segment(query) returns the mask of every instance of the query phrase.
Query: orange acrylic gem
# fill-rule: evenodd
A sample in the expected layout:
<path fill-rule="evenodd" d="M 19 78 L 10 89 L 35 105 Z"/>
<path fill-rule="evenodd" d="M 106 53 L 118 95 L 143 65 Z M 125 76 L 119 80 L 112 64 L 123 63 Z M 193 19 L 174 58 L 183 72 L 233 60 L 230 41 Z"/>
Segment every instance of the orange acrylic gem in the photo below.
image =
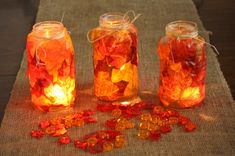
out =
<path fill-rule="evenodd" d="M 145 130 L 149 129 L 150 123 L 151 122 L 145 121 L 141 122 L 139 125 L 139 129 L 145 129 Z"/>
<path fill-rule="evenodd" d="M 51 125 L 57 125 L 62 123 L 62 119 L 60 118 L 54 118 L 50 120 Z"/>
<path fill-rule="evenodd" d="M 112 111 L 112 115 L 113 117 L 117 117 L 121 116 L 122 112 L 122 110 L 117 108 Z"/>
<path fill-rule="evenodd" d="M 170 125 L 174 125 L 178 123 L 178 118 L 176 117 L 170 117 L 168 121 L 168 122 Z"/>
<path fill-rule="evenodd" d="M 126 129 L 126 125 L 122 123 L 117 123 L 115 127 L 115 130 L 118 131 L 124 131 Z"/>
<path fill-rule="evenodd" d="M 152 115 L 152 121 L 151 122 L 155 124 L 157 124 L 160 119 L 161 118 L 157 115 Z"/>
<path fill-rule="evenodd" d="M 126 130 L 127 129 L 131 129 L 135 127 L 135 124 L 133 122 L 129 121 L 127 121 L 125 125 Z"/>
<path fill-rule="evenodd" d="M 118 135 L 117 137 L 116 135 L 115 142 L 115 146 L 116 148 L 120 148 L 124 146 L 125 146 L 125 144 L 126 140 L 124 135 Z"/>
<path fill-rule="evenodd" d="M 144 140 L 149 138 L 150 134 L 151 133 L 147 130 L 139 130 L 138 135 L 138 136 L 140 139 L 144 139 Z"/>
<path fill-rule="evenodd" d="M 161 106 L 157 105 L 156 107 L 155 105 L 152 112 L 156 114 L 157 114 L 164 111 L 164 108 Z"/>
<path fill-rule="evenodd" d="M 75 119 L 72 121 L 72 125 L 75 126 L 83 126 L 85 123 L 83 119 Z"/>
<path fill-rule="evenodd" d="M 51 126 L 47 128 L 46 128 L 45 132 L 48 134 L 54 134 L 56 131 L 56 127 L 55 126 Z"/>
<path fill-rule="evenodd" d="M 144 121 L 152 121 L 152 117 L 150 113 L 143 113 L 141 116 L 141 120 Z"/>
<path fill-rule="evenodd" d="M 107 142 L 109 141 L 103 143 L 103 151 L 106 152 L 111 151 L 113 149 L 114 145 L 112 142 Z"/>
<path fill-rule="evenodd" d="M 95 137 L 91 137 L 87 139 L 88 146 L 95 146 L 98 141 L 98 139 L 94 136 Z"/>
<path fill-rule="evenodd" d="M 56 130 L 54 134 L 53 132 L 53 136 L 56 136 L 54 137 L 65 135 L 63 134 L 67 133 L 67 129 L 66 131 L 65 127 L 63 127 L 61 128 Z"/>
<path fill-rule="evenodd" d="M 158 125 L 151 123 L 150 122 L 148 129 L 150 132 L 155 131 L 159 129 Z"/>
<path fill-rule="evenodd" d="M 73 126 L 73 121 L 71 120 L 65 120 L 64 122 L 65 128 L 69 128 Z"/>

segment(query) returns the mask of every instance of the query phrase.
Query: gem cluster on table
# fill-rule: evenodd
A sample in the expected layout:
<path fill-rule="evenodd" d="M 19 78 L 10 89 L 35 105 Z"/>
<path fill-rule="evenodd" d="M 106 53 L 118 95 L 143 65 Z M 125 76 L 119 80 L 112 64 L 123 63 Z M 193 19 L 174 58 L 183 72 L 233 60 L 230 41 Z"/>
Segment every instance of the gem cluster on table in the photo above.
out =
<path fill-rule="evenodd" d="M 107 104 L 97 104 L 97 111 L 105 113 L 109 113 L 112 118 L 108 120 L 103 123 L 107 130 L 98 130 L 86 135 L 81 138 L 77 138 L 71 139 L 67 134 L 68 130 L 73 127 L 80 127 L 89 124 L 96 123 L 97 119 L 92 116 L 97 112 L 94 110 L 86 110 L 65 116 L 42 121 L 39 124 L 39 130 L 35 130 L 31 131 L 31 136 L 38 139 L 43 137 L 47 135 L 55 137 L 59 137 L 57 142 L 61 145 L 69 144 L 73 141 L 75 147 L 87 152 L 94 154 L 99 153 L 111 151 L 115 148 L 124 148 L 127 144 L 127 136 L 124 134 L 125 130 L 136 128 L 138 131 L 136 135 L 139 139 L 144 140 L 157 141 L 164 135 L 172 131 L 173 128 L 177 125 L 183 128 L 183 130 L 187 132 L 191 132 L 197 128 L 196 124 L 192 122 L 189 118 L 181 114 L 173 109 L 165 108 L 159 105 L 145 102 L 139 102 L 132 106 L 128 106 Z M 137 120 L 138 124 L 135 124 Z"/>

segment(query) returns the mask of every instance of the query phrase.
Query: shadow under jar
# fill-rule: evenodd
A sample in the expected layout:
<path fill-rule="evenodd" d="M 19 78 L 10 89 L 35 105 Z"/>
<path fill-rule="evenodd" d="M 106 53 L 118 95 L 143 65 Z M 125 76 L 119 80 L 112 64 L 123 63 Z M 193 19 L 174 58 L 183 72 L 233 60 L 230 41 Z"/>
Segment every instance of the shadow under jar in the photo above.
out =
<path fill-rule="evenodd" d="M 128 16 L 124 16 L 124 14 L 118 13 L 107 13 L 100 16 L 99 27 L 92 30 L 91 38 L 92 38 L 93 55 L 94 73 L 94 92 L 96 97 L 101 100 L 108 101 L 125 101 L 137 97 L 138 89 L 138 69 L 137 38 L 137 30 L 130 20 Z"/>
<path fill-rule="evenodd" d="M 36 23 L 33 27 L 32 32 L 28 34 L 27 41 L 28 73 L 30 85 L 31 97 L 33 104 L 34 102 L 35 107 L 43 111 L 52 111 L 63 110 L 72 107 L 74 103 L 76 94 L 75 87 L 75 78 L 74 55 L 74 51 L 72 43 L 70 36 L 65 28 L 62 23 L 54 21 L 43 21 L 45 22 Z"/>
<path fill-rule="evenodd" d="M 206 64 L 206 59 L 204 39 L 198 35 L 198 29 L 196 24 L 192 22 L 188 21 L 177 21 L 169 23 L 166 27 L 166 36 L 162 37 L 159 42 L 157 51 L 160 58 L 160 81 L 158 93 L 160 100 L 163 105 L 178 108 L 190 108 L 201 104 L 205 97 L 205 86 Z"/>

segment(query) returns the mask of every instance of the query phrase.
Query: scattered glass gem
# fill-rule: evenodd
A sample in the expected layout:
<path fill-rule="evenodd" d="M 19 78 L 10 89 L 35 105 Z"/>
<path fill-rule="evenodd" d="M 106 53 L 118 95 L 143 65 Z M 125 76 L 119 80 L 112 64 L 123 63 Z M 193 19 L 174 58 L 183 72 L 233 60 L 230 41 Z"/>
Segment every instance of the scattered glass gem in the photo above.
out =
<path fill-rule="evenodd" d="M 179 121 L 178 121 L 180 125 L 186 125 L 190 120 L 186 117 L 181 115 L 180 117 L 179 115 Z"/>
<path fill-rule="evenodd" d="M 50 124 L 50 121 L 44 120 L 46 121 L 41 121 L 39 125 L 39 126 L 41 129 L 45 129 L 50 126 L 51 122 Z"/>
<path fill-rule="evenodd" d="M 67 118 L 64 122 L 65 128 L 71 128 L 73 125 L 73 121 L 71 120 L 67 120 Z"/>
<path fill-rule="evenodd" d="M 34 130 L 32 131 L 31 132 L 31 136 L 38 139 L 38 138 L 42 138 L 44 136 L 44 132 L 40 130 Z"/>
<path fill-rule="evenodd" d="M 50 123 L 53 125 L 57 125 L 62 123 L 62 119 L 60 118 L 54 118 L 50 120 Z"/>
<path fill-rule="evenodd" d="M 97 121 L 98 120 L 92 117 L 87 117 L 85 118 L 84 119 L 85 123 L 96 123 Z"/>
<path fill-rule="evenodd" d="M 108 135 L 107 139 L 110 140 L 115 140 L 116 138 L 116 136 L 121 135 L 121 132 L 117 131 L 107 130 L 106 132 Z"/>
<path fill-rule="evenodd" d="M 121 142 L 125 142 L 125 136 L 123 135 L 117 135 L 115 138 L 116 141 Z"/>
<path fill-rule="evenodd" d="M 191 122 L 188 122 L 184 127 L 185 131 L 187 132 L 191 132 L 196 129 L 197 126 L 195 126 L 197 125 Z"/>
<path fill-rule="evenodd" d="M 129 121 L 125 118 L 121 117 L 117 119 L 117 122 L 120 124 L 126 124 L 127 121 Z"/>
<path fill-rule="evenodd" d="M 74 140 L 74 146 L 81 149 L 85 150 L 87 148 L 88 144 L 88 143 L 84 141 Z"/>
<path fill-rule="evenodd" d="M 155 114 L 156 114 L 160 113 L 164 111 L 164 107 L 163 107 L 159 105 L 156 106 L 155 105 L 152 112 Z"/>
<path fill-rule="evenodd" d="M 53 126 L 51 126 L 47 128 L 46 128 L 45 132 L 50 135 L 50 134 L 54 134 L 56 131 L 56 127 L 52 125 Z"/>
<path fill-rule="evenodd" d="M 118 131 L 124 131 L 126 129 L 126 125 L 123 123 L 117 123 L 115 127 L 115 130 Z"/>
<path fill-rule="evenodd" d="M 103 151 L 106 152 L 110 151 L 114 148 L 114 144 L 112 142 L 108 141 L 106 142 L 104 142 L 103 145 Z"/>
<path fill-rule="evenodd" d="M 116 119 L 109 119 L 111 120 L 107 120 L 105 123 L 105 126 L 109 128 L 114 129 L 116 127 L 117 121 Z"/>
<path fill-rule="evenodd" d="M 75 119 L 72 121 L 72 125 L 75 126 L 83 126 L 85 123 L 83 119 Z"/>
<path fill-rule="evenodd" d="M 176 117 L 170 117 L 168 121 L 169 124 L 172 125 L 178 124 L 178 118 Z"/>
<path fill-rule="evenodd" d="M 95 114 L 96 112 L 96 111 L 89 109 L 85 110 L 82 112 L 83 117 L 84 116 L 90 116 Z"/>
<path fill-rule="evenodd" d="M 152 123 L 149 123 L 149 125 L 148 129 L 150 132 L 158 130 L 158 126 Z"/>
<path fill-rule="evenodd" d="M 144 121 L 152 121 L 152 117 L 150 113 L 143 113 L 141 116 L 141 120 Z"/>
<path fill-rule="evenodd" d="M 95 146 L 98 141 L 98 139 L 94 136 L 87 139 L 88 146 Z"/>
<path fill-rule="evenodd" d="M 140 121 L 139 122 L 137 127 L 139 130 L 137 135 L 139 139 L 157 141 L 161 138 L 161 134 L 165 134 L 172 131 L 172 126 L 177 124 L 182 126 L 186 132 L 191 132 L 197 128 L 197 125 L 190 121 L 190 119 L 177 112 L 176 110 L 170 109 L 165 109 L 161 106 L 149 103 L 141 102 L 135 105 L 129 106 L 114 106 L 110 104 L 108 106 L 107 104 L 103 105 L 99 104 L 99 109 L 105 112 L 110 112 L 112 116 L 117 118 L 110 119 L 105 122 L 105 126 L 111 130 L 104 130 L 96 131 L 92 133 L 86 135 L 81 139 L 74 139 L 74 146 L 92 154 L 111 151 L 115 148 L 121 148 L 125 146 L 126 142 L 126 138 L 121 132 L 131 128 L 135 128 L 135 123 L 131 120 L 134 118 Z M 59 118 L 59 117 L 48 120 L 41 121 L 39 124 L 40 130 L 36 130 L 31 132 L 31 136 L 35 138 L 41 138 L 45 134 L 53 136 L 61 136 L 67 133 L 68 129 L 77 126 L 82 126 L 86 124 L 95 123 L 98 121 L 91 116 L 96 112 L 91 110 L 86 110 L 81 112 L 72 114 Z M 59 144 L 68 144 L 72 141 L 69 136 L 65 136 L 58 139 Z M 119 115 L 114 115 L 116 113 Z"/>
<path fill-rule="evenodd" d="M 118 135 L 117 137 L 116 135 L 115 142 L 115 147 L 117 148 L 121 148 L 125 146 L 125 144 L 126 140 L 124 135 Z"/>
<path fill-rule="evenodd" d="M 71 141 L 70 137 L 66 136 L 64 137 L 59 138 L 59 140 L 58 140 L 61 145 L 64 144 L 69 144 Z"/>
<path fill-rule="evenodd" d="M 144 140 L 149 138 L 150 134 L 151 133 L 147 130 L 141 130 L 143 129 L 139 130 L 138 135 L 138 136 L 140 139 L 144 139 Z"/>
<path fill-rule="evenodd" d="M 172 131 L 172 128 L 168 125 L 163 125 L 165 126 L 161 126 L 160 129 L 161 133 L 166 134 L 164 133 L 168 133 Z"/>
<path fill-rule="evenodd" d="M 112 115 L 113 117 L 117 117 L 121 116 L 122 112 L 122 110 L 118 108 L 117 108 L 113 110 L 112 111 Z"/>
<path fill-rule="evenodd" d="M 126 130 L 127 129 L 131 129 L 135 127 L 135 124 L 133 122 L 129 121 L 127 121 L 125 125 Z"/>
<path fill-rule="evenodd" d="M 152 131 L 150 134 L 150 139 L 153 141 L 158 141 L 160 139 L 161 135 L 161 133 L 157 131 Z"/>
<path fill-rule="evenodd" d="M 66 132 L 67 134 L 67 131 L 65 127 L 58 127 L 60 128 L 56 129 L 55 133 L 53 133 L 53 136 L 56 137 L 64 135 Z"/>
<path fill-rule="evenodd" d="M 140 121 L 139 128 L 140 129 L 149 129 L 150 123 L 151 122 L 146 121 L 142 121 L 141 123 Z"/>
<path fill-rule="evenodd" d="M 114 105 L 110 104 L 97 104 L 97 108 L 96 106 L 97 110 L 98 110 L 102 112 L 107 112 L 111 111 L 116 107 Z"/>
<path fill-rule="evenodd" d="M 179 114 L 176 110 L 172 109 L 167 109 L 166 111 L 169 115 L 171 117 L 179 117 Z"/>
<path fill-rule="evenodd" d="M 160 119 L 161 118 L 157 115 L 152 115 L 152 121 L 151 122 L 155 124 L 158 124 L 158 122 Z"/>
<path fill-rule="evenodd" d="M 106 132 L 102 131 L 98 132 L 98 138 L 105 139 L 109 137 L 109 136 Z"/>

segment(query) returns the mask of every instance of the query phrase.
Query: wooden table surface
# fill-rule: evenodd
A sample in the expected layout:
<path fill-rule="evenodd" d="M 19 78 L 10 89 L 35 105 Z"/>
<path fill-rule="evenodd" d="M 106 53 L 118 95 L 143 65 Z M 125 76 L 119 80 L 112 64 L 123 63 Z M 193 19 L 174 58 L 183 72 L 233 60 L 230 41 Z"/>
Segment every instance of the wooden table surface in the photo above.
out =
<path fill-rule="evenodd" d="M 25 48 L 26 35 L 30 31 L 35 20 L 39 2 L 39 0 L 0 0 L 0 20 L 1 18 L 0 27 L 0 78 L 0 122 L 4 114 L 5 107 L 8 101 L 12 87 L 14 83 L 17 72 L 19 68 L 22 57 L 23 52 Z M 235 67 L 235 44 L 234 40 L 235 36 L 235 10 L 234 8 L 235 4 L 235 0 L 223 0 L 225 1 L 217 0 L 193 0 L 195 3 L 202 21 L 207 30 L 213 31 L 213 35 L 211 37 L 211 43 L 217 47 L 221 54 L 218 58 L 223 72 L 226 79 L 231 89 L 234 99 L 235 97 L 235 73 L 233 68 Z"/>

